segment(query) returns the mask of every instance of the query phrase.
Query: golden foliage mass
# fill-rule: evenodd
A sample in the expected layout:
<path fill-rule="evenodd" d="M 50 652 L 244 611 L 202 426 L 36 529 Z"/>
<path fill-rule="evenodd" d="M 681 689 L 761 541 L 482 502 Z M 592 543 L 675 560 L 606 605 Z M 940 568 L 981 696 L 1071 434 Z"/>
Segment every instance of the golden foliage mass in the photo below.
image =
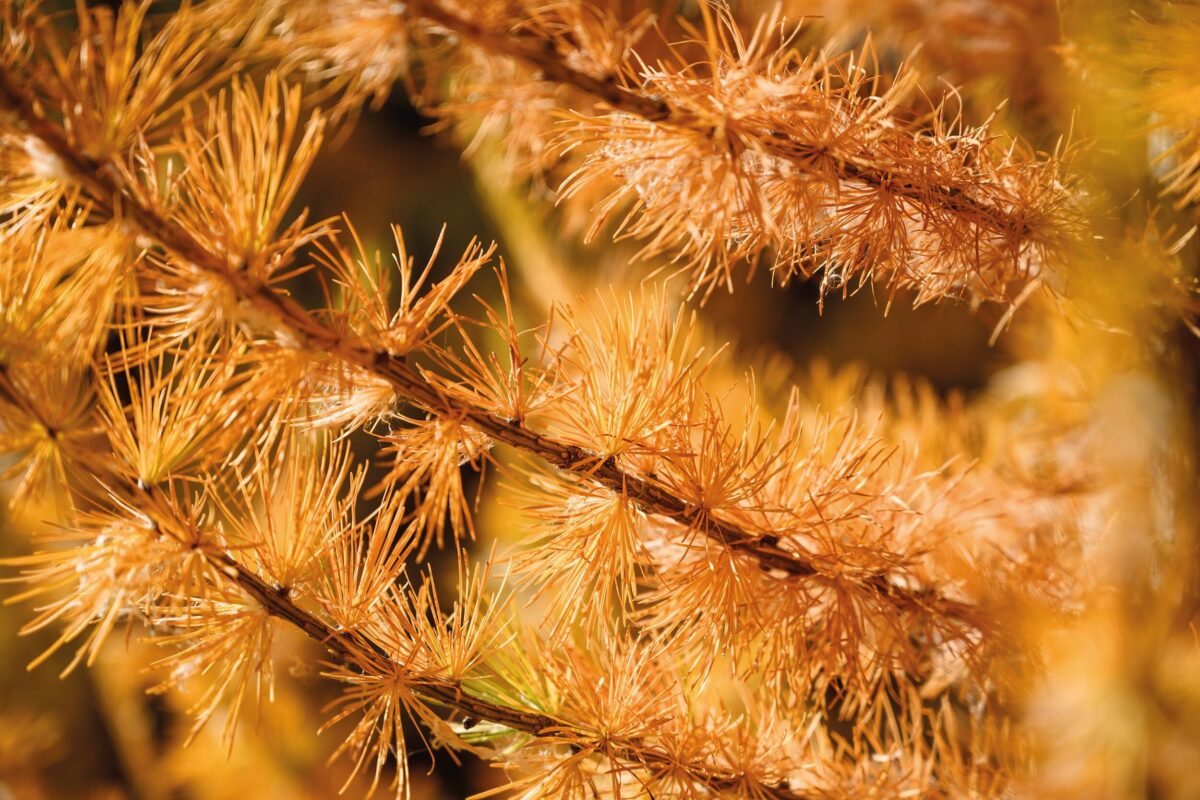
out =
<path fill-rule="evenodd" d="M 54 631 L 40 664 L 71 648 L 65 670 L 102 660 L 115 631 L 156 642 L 152 693 L 192 692 L 193 732 L 220 718 L 228 749 L 244 708 L 276 699 L 284 630 L 307 635 L 337 696 L 324 710 L 348 779 L 408 793 L 412 745 L 497 764 L 510 797 L 770 798 L 1084 796 L 1111 776 L 1185 797 L 1195 781 L 1180 765 L 1197 752 L 1193 512 L 1180 492 L 1196 479 L 1183 382 L 1196 377 L 1175 329 L 1195 324 L 1188 226 L 1194 222 L 1196 122 L 1186 37 L 1200 18 L 1190 4 L 1156 3 L 1158 16 L 1129 20 L 1138 44 L 1115 70 L 1145 78 L 1124 137 L 1167 131 L 1172 139 L 1116 167 L 1061 140 L 1040 153 L 989 110 L 927 96 L 913 68 L 886 69 L 872 44 L 810 46 L 807 29 L 775 8 L 748 20 L 719 0 L 665 13 L 590 0 L 194 2 L 159 18 L 148 1 L 58 14 L 36 3 L 0 1 L 0 440 L 13 510 L 51 496 L 59 518 L 30 553 L 7 559 L 14 600 L 36 604 L 25 632 Z M 871 287 L 884 302 L 993 304 L 1026 353 L 970 400 L 903 377 L 885 382 L 854 370 L 754 368 L 735 344 L 717 344 L 701 308 L 678 300 L 669 281 L 585 293 L 529 318 L 496 246 L 474 240 L 455 258 L 416 259 L 394 227 L 395 252 L 381 257 L 345 217 L 313 221 L 293 207 L 326 136 L 400 85 L 475 158 L 555 204 L 563 231 L 687 276 L 704 297 L 765 259 L 777 284 L 815 277 L 821 296 Z M 1099 766 L 1080 755 L 1127 721 L 1119 707 L 1067 726 L 1115 685 L 1138 713 L 1178 700 L 1182 713 L 1149 723 L 1133 757 Z M 1072 45 L 1000 35 L 994 47 L 1035 46 L 1044 62 L 1095 69 L 1080 53 L 1105 35 L 1061 11 Z M 1116 173 L 1155 177 L 1178 206 L 1138 216 Z M 1069 691 L 1074 649 L 1092 640 L 1109 648 L 1096 678 Z M 1020 53 L 986 51 L 956 73 L 968 81 L 1010 68 Z M 1084 120 L 1134 91 L 1126 84 L 1080 104 Z M 423 561 L 445 550 L 457 565 L 457 591 Z M 515 511 L 501 537 L 481 507 L 497 497 Z M 1121 660 L 1121 635 L 1145 641 L 1144 663 Z M 1034 14 L 1021 2 L 998 14 L 1010 27 Z M 896 18 L 919 32 L 910 3 L 894 3 Z M 478 558 L 475 539 L 511 542 Z M 1142 631 L 1117 596 L 1153 621 Z"/>

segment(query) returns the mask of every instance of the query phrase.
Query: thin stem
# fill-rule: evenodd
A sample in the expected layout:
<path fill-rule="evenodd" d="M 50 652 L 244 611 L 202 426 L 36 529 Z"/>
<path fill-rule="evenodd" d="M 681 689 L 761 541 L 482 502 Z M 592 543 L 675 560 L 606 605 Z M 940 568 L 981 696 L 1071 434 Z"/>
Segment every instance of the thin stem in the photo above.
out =
<path fill-rule="evenodd" d="M 227 283 L 237 295 L 287 328 L 302 346 L 334 355 L 388 381 L 400 396 L 438 416 L 459 421 L 500 442 L 530 454 L 562 470 L 626 496 L 646 514 L 663 516 L 696 530 L 733 551 L 755 559 L 765 570 L 777 570 L 789 576 L 823 578 L 810 555 L 780 546 L 775 537 L 765 537 L 695 507 L 656 484 L 621 468 L 612 458 L 599 459 L 580 448 L 531 429 L 519 420 L 505 419 L 461 399 L 448 397 L 402 357 L 368 347 L 325 326 L 301 305 L 263 284 L 239 264 L 209 250 L 182 226 L 154 210 L 111 162 L 99 162 L 77 152 L 60 127 L 44 117 L 5 70 L 0 68 L 0 96 L 24 121 L 30 133 L 41 140 L 98 206 L 131 223 L 174 255 Z M 927 609 L 936 604 L 939 614 L 971 623 L 972 607 L 928 590 L 913 590 L 895 585 L 883 574 L 859 579 L 859 584 L 910 608 Z"/>
<path fill-rule="evenodd" d="M 201 552 L 219 574 L 234 584 L 270 614 L 289 623 L 325 648 L 340 665 L 354 669 L 371 669 L 377 666 L 388 671 L 403 670 L 380 645 L 360 632 L 336 630 L 319 617 L 297 605 L 291 593 L 272 585 L 247 568 L 228 552 L 208 545 L 200 545 Z M 562 733 L 570 728 L 569 723 L 545 714 L 521 710 L 487 701 L 466 692 L 460 682 L 422 676 L 414 679 L 411 691 L 431 702 L 457 710 L 474 719 L 495 723 L 536 737 Z M 693 764 L 681 764 L 660 748 L 635 739 L 606 739 L 604 753 L 615 760 L 639 764 L 651 770 L 682 771 L 698 783 L 717 791 L 746 786 L 746 780 L 730 771 Z M 175 516 L 171 502 L 154 486 L 129 485 L 136 507 L 151 515 L 164 531 L 173 535 L 177 541 L 194 541 L 182 528 L 187 527 Z M 803 796 L 785 788 L 754 781 L 753 786 L 759 796 L 789 800 L 803 800 Z"/>
<path fill-rule="evenodd" d="M 289 596 L 271 586 L 243 566 L 227 553 L 207 553 L 211 563 L 272 615 L 287 621 L 324 646 L 345 666 L 359 665 L 361 660 L 355 654 L 365 648 L 375 658 L 390 666 L 396 666 L 378 644 L 360 635 L 336 631 L 320 619 L 295 605 Z M 412 687 L 415 693 L 443 706 L 457 709 L 469 717 L 498 724 L 536 736 L 562 732 L 563 722 L 542 714 L 519 710 L 496 704 L 467 693 L 459 683 L 422 678 Z M 702 766 L 677 763 L 661 749 L 633 740 L 609 739 L 606 752 L 620 760 L 641 764 L 651 769 L 682 770 L 699 783 L 718 791 L 744 785 L 743 779 L 727 774 L 717 774 Z M 761 797 L 801 800 L 802 796 L 784 788 L 755 782 Z"/>
<path fill-rule="evenodd" d="M 613 109 L 640 117 L 650 122 L 684 128 L 712 125 L 697 120 L 692 113 L 674 107 L 666 100 L 620 84 L 615 74 L 597 78 L 567 64 L 550 39 L 528 33 L 516 32 L 498 33 L 484 25 L 443 7 L 437 0 L 410 0 L 405 7 L 405 15 L 426 19 L 482 49 L 516 60 L 540 73 L 548 81 L 567 85 L 598 100 Z M 829 153 L 825 147 L 777 131 L 761 130 L 754 133 L 764 152 L 800 164 L 819 163 L 833 168 L 840 178 L 860 182 L 895 195 L 906 197 L 922 205 L 939 206 L 954 212 L 970 215 L 996 229 L 1024 237 L 1033 232 L 1030 223 L 1002 209 L 970 197 L 962 187 L 932 185 L 927 176 L 907 176 L 892 169 Z"/>

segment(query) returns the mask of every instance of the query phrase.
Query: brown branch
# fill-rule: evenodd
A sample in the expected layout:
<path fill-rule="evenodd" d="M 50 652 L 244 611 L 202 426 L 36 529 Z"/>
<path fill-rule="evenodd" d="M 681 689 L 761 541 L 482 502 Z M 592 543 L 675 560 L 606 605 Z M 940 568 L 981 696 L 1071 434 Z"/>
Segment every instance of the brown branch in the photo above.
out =
<path fill-rule="evenodd" d="M 174 511 L 174 505 L 156 486 L 131 483 L 126 487 L 133 500 L 132 505 L 153 520 L 159 531 L 184 546 L 199 549 L 216 573 L 235 585 L 269 614 L 287 622 L 324 647 L 340 665 L 359 670 L 377 667 L 390 670 L 404 670 L 381 646 L 361 633 L 335 629 L 319 617 L 297 605 L 289 591 L 269 583 L 243 565 L 227 551 L 204 543 L 213 537 L 194 537 Z M 413 678 L 412 692 L 430 702 L 456 710 L 469 717 L 498 724 L 535 737 L 562 733 L 570 728 L 569 723 L 548 715 L 514 708 L 491 702 L 468 693 L 459 682 L 421 676 Z M 660 748 L 634 739 L 608 738 L 602 752 L 607 758 L 639 765 L 653 771 L 684 773 L 694 781 L 719 792 L 747 788 L 748 780 L 729 769 L 715 769 L 704 765 L 682 764 Z M 36 419 L 42 420 L 33 403 L 8 379 L 7 370 L 0 368 L 0 398 L 26 411 Z M 781 800 L 805 800 L 806 796 L 781 786 L 751 781 L 756 796 Z M 585 732 L 580 732 L 581 740 L 589 735 Z"/>
<path fill-rule="evenodd" d="M 498 33 L 482 24 L 445 8 L 436 0 L 409 0 L 403 13 L 428 20 L 482 49 L 517 61 L 538 72 L 548 81 L 566 85 L 595 98 L 612 109 L 640 117 L 651 123 L 687 128 L 700 125 L 707 130 L 712 123 L 698 122 L 691 112 L 673 107 L 667 100 L 621 85 L 615 75 L 598 78 L 567 64 L 550 39 L 523 32 Z M 842 179 L 857 181 L 926 206 L 938 206 L 957 213 L 970 215 L 996 229 L 1024 237 L 1033 232 L 1029 222 L 1006 211 L 973 198 L 961 187 L 931 185 L 927 177 L 906 176 L 892 169 L 829 153 L 825 147 L 777 131 L 759 130 L 753 133 L 765 153 L 799 164 L 821 163 L 833 167 Z"/>
<path fill-rule="evenodd" d="M 345 666 L 354 667 L 362 661 L 356 654 L 365 650 L 391 667 L 396 666 L 390 657 L 375 643 L 360 635 L 336 631 L 317 617 L 295 605 L 290 596 L 276 589 L 248 570 L 227 553 L 207 554 L 211 563 L 272 615 L 287 621 L 324 646 Z M 440 705 L 458 710 L 471 718 L 495 723 L 535 736 L 562 732 L 565 723 L 547 715 L 514 709 L 487 701 L 469 694 L 457 682 L 441 681 L 423 677 L 415 681 L 412 691 Z M 655 770 L 681 769 L 705 787 L 721 791 L 745 786 L 744 780 L 723 770 L 721 775 L 703 766 L 678 763 L 662 749 L 636 741 L 613 738 L 606 741 L 605 754 Z M 754 781 L 754 787 L 761 797 L 801 800 L 803 796 L 781 787 Z"/>
<path fill-rule="evenodd" d="M 132 221 L 142 232 L 185 261 L 227 283 L 242 298 L 289 329 L 303 346 L 334 355 L 388 381 L 400 396 L 438 416 L 461 421 L 493 439 L 530 454 L 581 479 L 590 480 L 629 498 L 646 514 L 663 516 L 689 527 L 698 527 L 702 533 L 733 551 L 755 559 L 764 569 L 777 570 L 789 576 L 821 578 L 822 574 L 808 554 L 782 548 L 774 537 L 766 538 L 694 507 L 655 483 L 622 469 L 611 458 L 600 460 L 579 448 L 528 428 L 520 421 L 505 419 L 460 399 L 448 397 L 402 357 L 368 347 L 325 326 L 301 305 L 263 284 L 238 264 L 209 250 L 181 225 L 157 213 L 111 162 L 99 162 L 77 152 L 59 126 L 46 119 L 4 69 L 0 69 L 0 96 L 24 121 L 29 131 L 46 145 L 95 203 L 117 217 Z M 912 590 L 893 585 L 884 574 L 861 579 L 860 584 L 912 609 L 928 609 L 936 605 L 938 612 L 974 625 L 971 607 L 929 591 Z"/>
<path fill-rule="evenodd" d="M 264 580 L 223 549 L 202 544 L 198 547 L 216 571 L 239 588 L 271 615 L 287 622 L 324 647 L 340 665 L 359 670 L 376 668 L 405 671 L 380 645 L 360 632 L 337 630 L 316 615 L 298 606 L 291 593 Z M 546 714 L 511 708 L 468 694 L 460 682 L 414 675 L 411 691 L 432 703 L 456 710 L 469 717 L 498 724 L 534 736 L 559 735 L 570 728 L 570 723 Z M 747 780 L 730 769 L 715 769 L 709 766 L 679 763 L 659 747 L 633 739 L 609 738 L 602 753 L 616 760 L 638 764 L 651 770 L 682 771 L 698 783 L 718 791 L 746 788 Z M 133 496 L 135 506 L 153 518 L 163 532 L 190 548 L 195 540 L 175 513 L 173 504 L 156 487 L 133 484 L 127 487 Z M 756 796 L 786 800 L 804 800 L 804 796 L 783 787 L 752 781 Z M 579 737 L 584 740 L 589 734 L 580 731 Z"/>
<path fill-rule="evenodd" d="M 335 629 L 316 615 L 298 606 L 289 590 L 271 584 L 247 568 L 225 549 L 209 545 L 214 536 L 193 536 L 188 524 L 179 519 L 172 501 L 155 485 L 143 485 L 140 481 L 126 485 L 134 507 L 151 519 L 159 532 L 185 547 L 198 549 L 218 574 L 235 585 L 269 614 L 287 622 L 324 647 L 341 666 L 361 670 L 376 666 L 390 670 L 404 670 L 379 644 L 360 633 Z M 636 740 L 611 737 L 596 751 L 611 759 L 640 765 L 655 772 L 682 772 L 696 782 L 719 792 L 752 789 L 756 796 L 781 800 L 805 800 L 809 797 L 782 786 L 751 780 L 729 769 L 716 769 L 702 765 L 681 763 L 659 747 Z M 493 703 L 466 692 L 461 682 L 418 676 L 410 687 L 419 697 L 478 720 L 491 722 L 537 737 L 570 731 L 570 723 L 551 716 Z M 6 366 L 0 364 L 0 399 L 22 409 L 48 427 L 35 405 L 9 378 Z M 581 740 L 590 735 L 580 731 Z"/>
<path fill-rule="evenodd" d="M 286 621 L 325 647 L 344 666 L 362 666 L 360 654 L 364 652 L 390 666 L 395 666 L 391 657 L 376 643 L 358 634 L 335 630 L 322 620 L 294 603 L 289 593 L 268 583 L 245 567 L 227 552 L 206 552 L 206 556 L 214 567 L 262 606 L 270 614 Z M 460 685 L 449 682 L 440 682 L 421 678 L 414 690 L 439 704 L 456 708 L 471 716 L 535 735 L 562 724 L 559 720 L 543 715 L 497 705 L 464 693 Z"/>

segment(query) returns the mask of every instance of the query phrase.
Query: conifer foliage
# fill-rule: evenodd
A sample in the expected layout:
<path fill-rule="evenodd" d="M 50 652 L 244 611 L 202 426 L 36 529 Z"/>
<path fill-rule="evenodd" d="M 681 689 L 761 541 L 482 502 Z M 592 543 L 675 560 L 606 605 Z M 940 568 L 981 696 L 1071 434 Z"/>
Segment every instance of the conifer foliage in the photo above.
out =
<path fill-rule="evenodd" d="M 277 639 L 286 628 L 309 636 L 322 656 L 310 666 L 341 693 L 324 714 L 347 785 L 408 792 L 409 753 L 418 748 L 499 765 L 508 797 L 788 798 L 1037 796 L 1060 773 L 1043 746 L 1072 712 L 1044 699 L 1061 678 L 1063 641 L 1131 623 L 1104 604 L 1133 578 L 1104 568 L 1125 512 L 1184 528 L 1191 453 L 1183 432 L 1169 451 L 1147 441 L 1142 462 L 1102 459 L 1111 374 L 1151 374 L 1175 327 L 1195 324 L 1187 230 L 1195 220 L 1197 123 L 1186 33 L 1199 27 L 1194 4 L 1161 2 L 1155 15 L 1115 17 L 1138 46 L 1107 64 L 1097 28 L 1044 46 L 1068 83 L 1119 72 L 1149 123 L 1128 133 L 1166 143 L 1139 162 L 1168 198 L 1162 222 L 1120 216 L 1135 202 L 1104 182 L 1096 153 L 1066 128 L 1040 151 L 1003 110 L 981 114 L 955 91 L 931 92 L 920 53 L 897 69 L 879 54 L 921 38 L 920 21 L 882 2 L 880 33 L 844 49 L 783 7 L 562 0 L 271 0 L 206 0 L 169 9 L 130 0 L 112 8 L 2 0 L 0 47 L 0 430 L 12 504 L 56 508 L 53 530 L 7 564 L 8 597 L 33 605 L 26 631 L 53 630 L 55 643 L 40 657 L 71 670 L 107 657 L 109 640 L 145 635 L 159 646 L 154 692 L 193 688 L 195 731 L 216 718 L 231 749 L 240 717 L 277 693 Z M 633 289 L 596 286 L 543 312 L 520 306 L 500 247 L 477 239 L 461 252 L 411 253 L 395 227 L 393 253 L 375 254 L 349 218 L 313 219 L 293 208 L 307 172 L 327 140 L 393 92 L 404 92 L 440 131 L 555 211 L 565 235 L 631 255 L 645 281 Z M 873 291 L 880 304 L 961 303 L 1048 346 L 1013 369 L 1007 389 L 970 404 L 901 379 L 887 384 L 852 371 L 793 370 L 783 390 L 712 339 L 701 301 L 746 279 L 817 282 L 822 295 Z M 1195 615 L 1190 534 L 1154 531 L 1140 598 L 1173 648 Z M 1186 778 L 1171 759 L 1200 749 L 1193 717 L 1146 743 L 1156 780 L 1186 796 Z M 502 547 L 480 508 L 484 493 L 522 512 Z M 1197 682 L 1165 667 L 1154 678 L 1191 713 L 1200 710 Z M 982 81 L 996 55 L 966 53 L 957 74 Z M 422 565 L 438 550 L 457 565 L 457 586 Z M 986 0 L 1011 22 L 1031 4 Z M 1168 381 L 1152 392 L 1169 409 L 1182 402 Z M 1070 349 L 1119 351 L 1100 367 Z M 1063 87 L 1029 95 L 1028 104 L 1062 102 Z M 1069 112 L 1024 108 L 1044 124 Z M 1154 490 L 1131 477 L 1152 464 Z"/>

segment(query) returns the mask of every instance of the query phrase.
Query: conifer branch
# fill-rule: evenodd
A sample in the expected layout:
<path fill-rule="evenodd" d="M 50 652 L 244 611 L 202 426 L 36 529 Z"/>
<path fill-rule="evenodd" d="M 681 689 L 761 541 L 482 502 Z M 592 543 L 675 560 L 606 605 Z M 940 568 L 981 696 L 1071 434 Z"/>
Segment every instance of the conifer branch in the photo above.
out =
<path fill-rule="evenodd" d="M 216 572 L 235 585 L 271 615 L 288 623 L 325 648 L 340 665 L 353 670 L 373 666 L 363 663 L 364 655 L 380 666 L 403 670 L 379 644 L 359 632 L 338 630 L 317 616 L 296 604 L 290 591 L 272 585 L 240 562 L 225 549 L 207 544 L 213 537 L 187 533 L 186 522 L 173 518 L 171 502 L 156 485 L 130 484 L 127 488 L 134 500 L 132 505 L 153 522 L 154 526 L 184 547 L 198 549 Z M 551 716 L 504 706 L 472 695 L 458 682 L 422 677 L 413 684 L 415 693 L 436 704 L 457 711 L 475 720 L 493 723 L 536 737 L 569 732 L 569 726 Z M 682 764 L 654 745 L 614 737 L 607 742 L 605 754 L 609 757 L 650 769 L 682 773 L 708 788 L 717 791 L 752 788 L 756 796 L 781 800 L 803 800 L 808 796 L 782 787 L 751 780 L 749 788 L 746 777 L 696 764 Z M 4 369 L 0 369 L 0 398 L 36 416 L 36 404 L 13 385 Z"/>
<path fill-rule="evenodd" d="M 336 630 L 323 620 L 296 604 L 290 592 L 272 585 L 250 570 L 225 550 L 201 545 L 204 556 L 217 572 L 233 583 L 271 615 L 287 622 L 324 647 L 341 666 L 354 670 L 380 666 L 403 671 L 379 644 L 359 632 Z M 494 723 L 534 737 L 569 734 L 570 725 L 548 715 L 508 707 L 471 695 L 459 682 L 420 677 L 414 681 L 414 692 L 437 705 L 456 710 L 474 720 Z M 606 743 L 606 756 L 650 769 L 682 773 L 709 789 L 720 791 L 749 788 L 755 796 L 780 800 L 804 800 L 808 795 L 734 774 L 728 770 L 716 770 L 704 765 L 680 763 L 658 747 L 641 741 L 614 737 Z M 135 505 L 158 523 L 171 506 L 156 486 L 134 486 L 129 487 L 135 498 Z M 182 542 L 190 537 L 180 535 L 175 537 Z M 177 522 L 167 519 L 168 526 Z"/>
<path fill-rule="evenodd" d="M 327 648 L 342 665 L 353 668 L 361 662 L 356 654 L 365 650 L 385 664 L 391 664 L 391 658 L 374 642 L 362 637 L 337 631 L 318 618 L 298 606 L 284 593 L 269 585 L 227 553 L 208 553 L 210 562 L 272 615 L 284 620 Z M 537 737 L 550 732 L 563 733 L 563 723 L 549 716 L 519 710 L 489 702 L 468 693 L 458 684 L 423 678 L 415 692 L 440 705 L 455 709 L 476 720 L 495 723 Z M 608 752 L 617 758 L 653 769 L 683 771 L 707 788 L 720 792 L 737 788 L 748 788 L 745 779 L 727 774 L 716 774 L 704 766 L 676 763 L 666 752 L 641 742 L 616 739 L 608 741 Z M 756 796 L 781 800 L 803 800 L 808 796 L 780 787 L 755 782 L 752 788 Z"/>
<path fill-rule="evenodd" d="M 667 517 L 687 527 L 693 527 L 730 550 L 756 560 L 765 570 L 777 570 L 790 577 L 823 579 L 821 572 L 809 555 L 780 547 L 776 536 L 760 535 L 693 507 L 652 482 L 623 469 L 611 458 L 599 459 L 580 448 L 528 428 L 522 421 L 502 418 L 469 402 L 446 396 L 402 356 L 369 347 L 322 324 L 300 304 L 264 284 L 240 265 L 206 248 L 189 231 L 152 208 L 111 162 L 97 162 L 74 148 L 61 128 L 46 118 L 6 71 L 0 68 L 0 98 L 20 116 L 30 134 L 38 137 L 94 202 L 115 217 L 131 222 L 144 234 L 180 258 L 225 282 L 236 294 L 289 329 L 302 346 L 334 355 L 388 381 L 402 398 L 444 418 L 460 421 L 493 439 L 530 454 L 558 468 L 629 498 L 646 514 Z M 908 608 L 927 609 L 936 606 L 940 614 L 973 625 L 973 608 L 929 590 L 915 590 L 893 584 L 883 573 L 861 579 L 863 586 Z"/>
<path fill-rule="evenodd" d="M 271 614 L 287 622 L 328 649 L 342 665 L 352 667 L 360 661 L 357 653 L 366 652 L 386 663 L 392 660 L 376 643 L 358 635 L 336 630 L 314 615 L 296 605 L 288 593 L 274 587 L 249 570 L 227 552 L 205 552 L 211 564 Z M 535 735 L 560 723 L 546 716 L 525 712 L 490 703 L 463 692 L 460 687 L 436 682 L 422 683 L 421 692 L 436 702 L 455 708 L 473 717 L 501 724 L 514 729 Z"/>
<path fill-rule="evenodd" d="M 513 59 L 540 73 L 545 80 L 563 84 L 592 97 L 616 111 L 631 114 L 651 123 L 707 131 L 712 125 L 685 110 L 674 108 L 668 100 L 622 85 L 617 75 L 608 74 L 601 79 L 573 67 L 564 60 L 552 40 L 518 31 L 498 33 L 481 23 L 446 8 L 436 0 L 414 0 L 405 5 L 405 13 L 411 17 L 428 20 L 486 51 Z M 907 176 L 900 172 L 832 153 L 819 144 L 803 141 L 780 131 L 759 130 L 755 137 L 765 153 L 803 166 L 818 163 L 834 170 L 841 179 L 855 181 L 926 206 L 940 207 L 952 213 L 968 215 L 986 225 L 1019 238 L 1027 237 L 1034 230 L 1029 221 L 1004 209 L 973 198 L 960 186 L 931 184 L 927 175 Z"/>

